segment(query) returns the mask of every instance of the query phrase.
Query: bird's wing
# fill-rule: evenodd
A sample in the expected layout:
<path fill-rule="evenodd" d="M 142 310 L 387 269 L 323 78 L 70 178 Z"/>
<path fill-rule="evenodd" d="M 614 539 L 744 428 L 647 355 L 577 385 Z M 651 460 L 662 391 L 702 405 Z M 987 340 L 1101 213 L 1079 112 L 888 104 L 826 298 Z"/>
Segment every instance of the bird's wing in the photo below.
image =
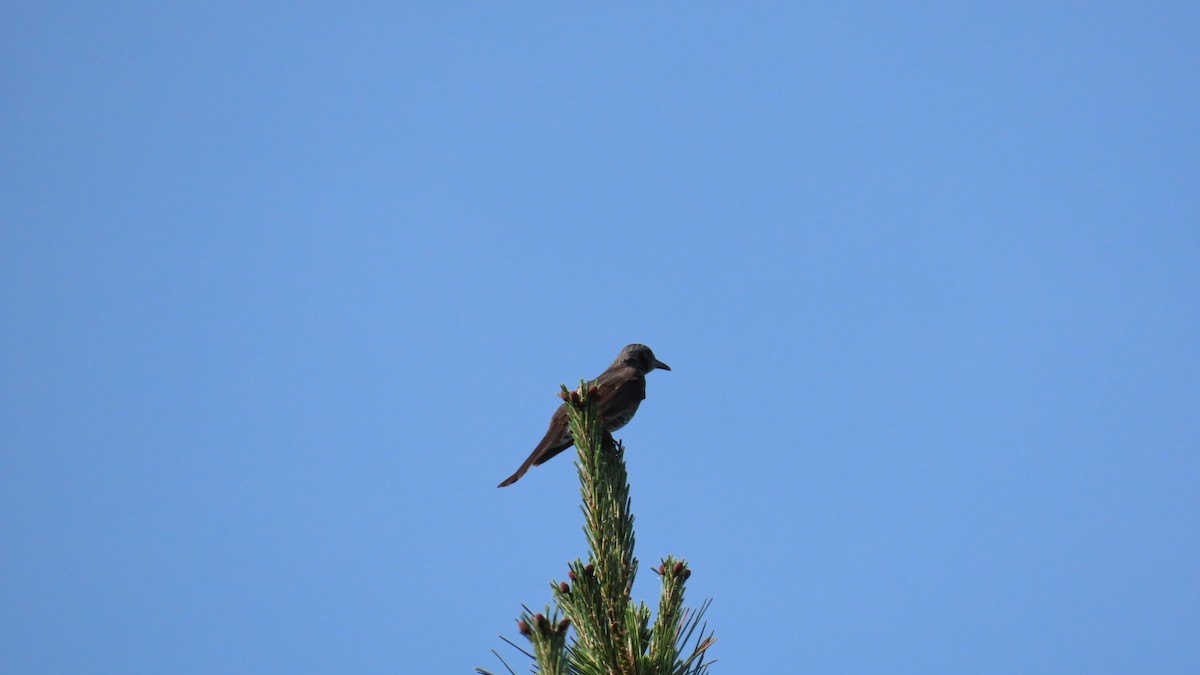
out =
<path fill-rule="evenodd" d="M 609 419 L 618 414 L 631 408 L 635 410 L 642 400 L 646 398 L 645 378 L 631 368 L 628 373 L 616 372 L 610 377 L 599 378 L 596 382 L 599 389 L 598 394 L 600 401 L 600 414 L 602 418 Z"/>

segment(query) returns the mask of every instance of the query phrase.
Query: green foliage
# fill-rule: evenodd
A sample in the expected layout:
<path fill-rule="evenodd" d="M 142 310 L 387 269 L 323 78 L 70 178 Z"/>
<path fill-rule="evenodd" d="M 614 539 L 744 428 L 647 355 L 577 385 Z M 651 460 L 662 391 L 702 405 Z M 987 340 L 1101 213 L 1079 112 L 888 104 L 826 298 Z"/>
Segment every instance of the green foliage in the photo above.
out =
<path fill-rule="evenodd" d="M 685 583 L 692 573 L 685 562 L 668 555 L 654 571 L 661 577 L 662 589 L 656 618 L 645 603 L 633 603 L 631 593 L 638 563 L 634 555 L 634 531 L 623 445 L 606 432 L 598 415 L 595 391 L 585 381 L 575 393 L 563 388 L 562 397 L 567 401 L 572 433 L 578 452 L 577 467 L 580 480 L 585 532 L 589 547 L 587 562 L 579 559 L 569 563 L 568 581 L 551 581 L 555 607 L 534 615 L 526 608 L 518 622 L 518 630 L 532 642 L 535 672 L 578 675 L 704 675 L 712 661 L 705 661 L 706 651 L 716 640 L 701 621 L 709 602 L 692 612 L 683 605 Z M 567 640 L 568 628 L 574 627 L 574 639 Z M 480 668 L 477 673 L 492 675 Z"/>

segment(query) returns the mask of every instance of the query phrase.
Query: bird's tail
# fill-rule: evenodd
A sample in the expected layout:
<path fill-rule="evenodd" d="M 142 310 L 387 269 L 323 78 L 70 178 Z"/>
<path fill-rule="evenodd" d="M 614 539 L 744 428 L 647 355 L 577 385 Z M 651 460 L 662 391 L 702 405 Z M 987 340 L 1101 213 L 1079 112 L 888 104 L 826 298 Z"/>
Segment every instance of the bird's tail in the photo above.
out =
<path fill-rule="evenodd" d="M 522 477 L 529 469 L 533 463 L 533 458 L 531 458 L 521 465 L 515 473 L 500 483 L 497 487 L 505 487 L 514 483 Z"/>

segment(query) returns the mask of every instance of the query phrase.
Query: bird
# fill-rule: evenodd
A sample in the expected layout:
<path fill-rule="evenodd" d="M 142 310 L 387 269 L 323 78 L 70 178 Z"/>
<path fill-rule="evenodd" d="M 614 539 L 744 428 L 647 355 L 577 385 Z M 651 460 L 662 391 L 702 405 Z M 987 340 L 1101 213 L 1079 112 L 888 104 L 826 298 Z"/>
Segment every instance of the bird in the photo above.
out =
<path fill-rule="evenodd" d="M 607 369 L 588 384 L 597 388 L 599 415 L 607 432 L 611 433 L 623 427 L 632 419 L 645 395 L 645 375 L 652 370 L 659 369 L 670 371 L 670 367 L 656 358 L 649 347 L 637 343 L 625 346 Z M 533 466 L 542 464 L 573 445 L 574 441 L 569 426 L 569 419 L 566 402 L 553 413 L 548 430 L 531 454 L 513 474 L 497 486 L 504 487 L 515 483 Z"/>

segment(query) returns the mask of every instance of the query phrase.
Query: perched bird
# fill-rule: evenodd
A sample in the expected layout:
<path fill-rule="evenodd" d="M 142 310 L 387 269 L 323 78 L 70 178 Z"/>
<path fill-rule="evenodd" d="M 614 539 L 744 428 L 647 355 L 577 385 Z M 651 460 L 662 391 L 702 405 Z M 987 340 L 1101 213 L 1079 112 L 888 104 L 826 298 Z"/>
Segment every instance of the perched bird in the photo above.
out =
<path fill-rule="evenodd" d="M 630 344 L 621 350 L 615 361 L 601 374 L 588 384 L 597 388 L 599 416 L 608 432 L 612 433 L 627 424 L 634 415 L 645 396 L 645 375 L 655 369 L 671 370 L 669 366 L 657 360 L 649 347 L 639 344 Z M 516 482 L 534 465 L 540 465 L 574 444 L 569 425 L 567 408 L 565 402 L 553 414 L 545 436 L 514 474 L 497 486 L 504 487 Z"/>

